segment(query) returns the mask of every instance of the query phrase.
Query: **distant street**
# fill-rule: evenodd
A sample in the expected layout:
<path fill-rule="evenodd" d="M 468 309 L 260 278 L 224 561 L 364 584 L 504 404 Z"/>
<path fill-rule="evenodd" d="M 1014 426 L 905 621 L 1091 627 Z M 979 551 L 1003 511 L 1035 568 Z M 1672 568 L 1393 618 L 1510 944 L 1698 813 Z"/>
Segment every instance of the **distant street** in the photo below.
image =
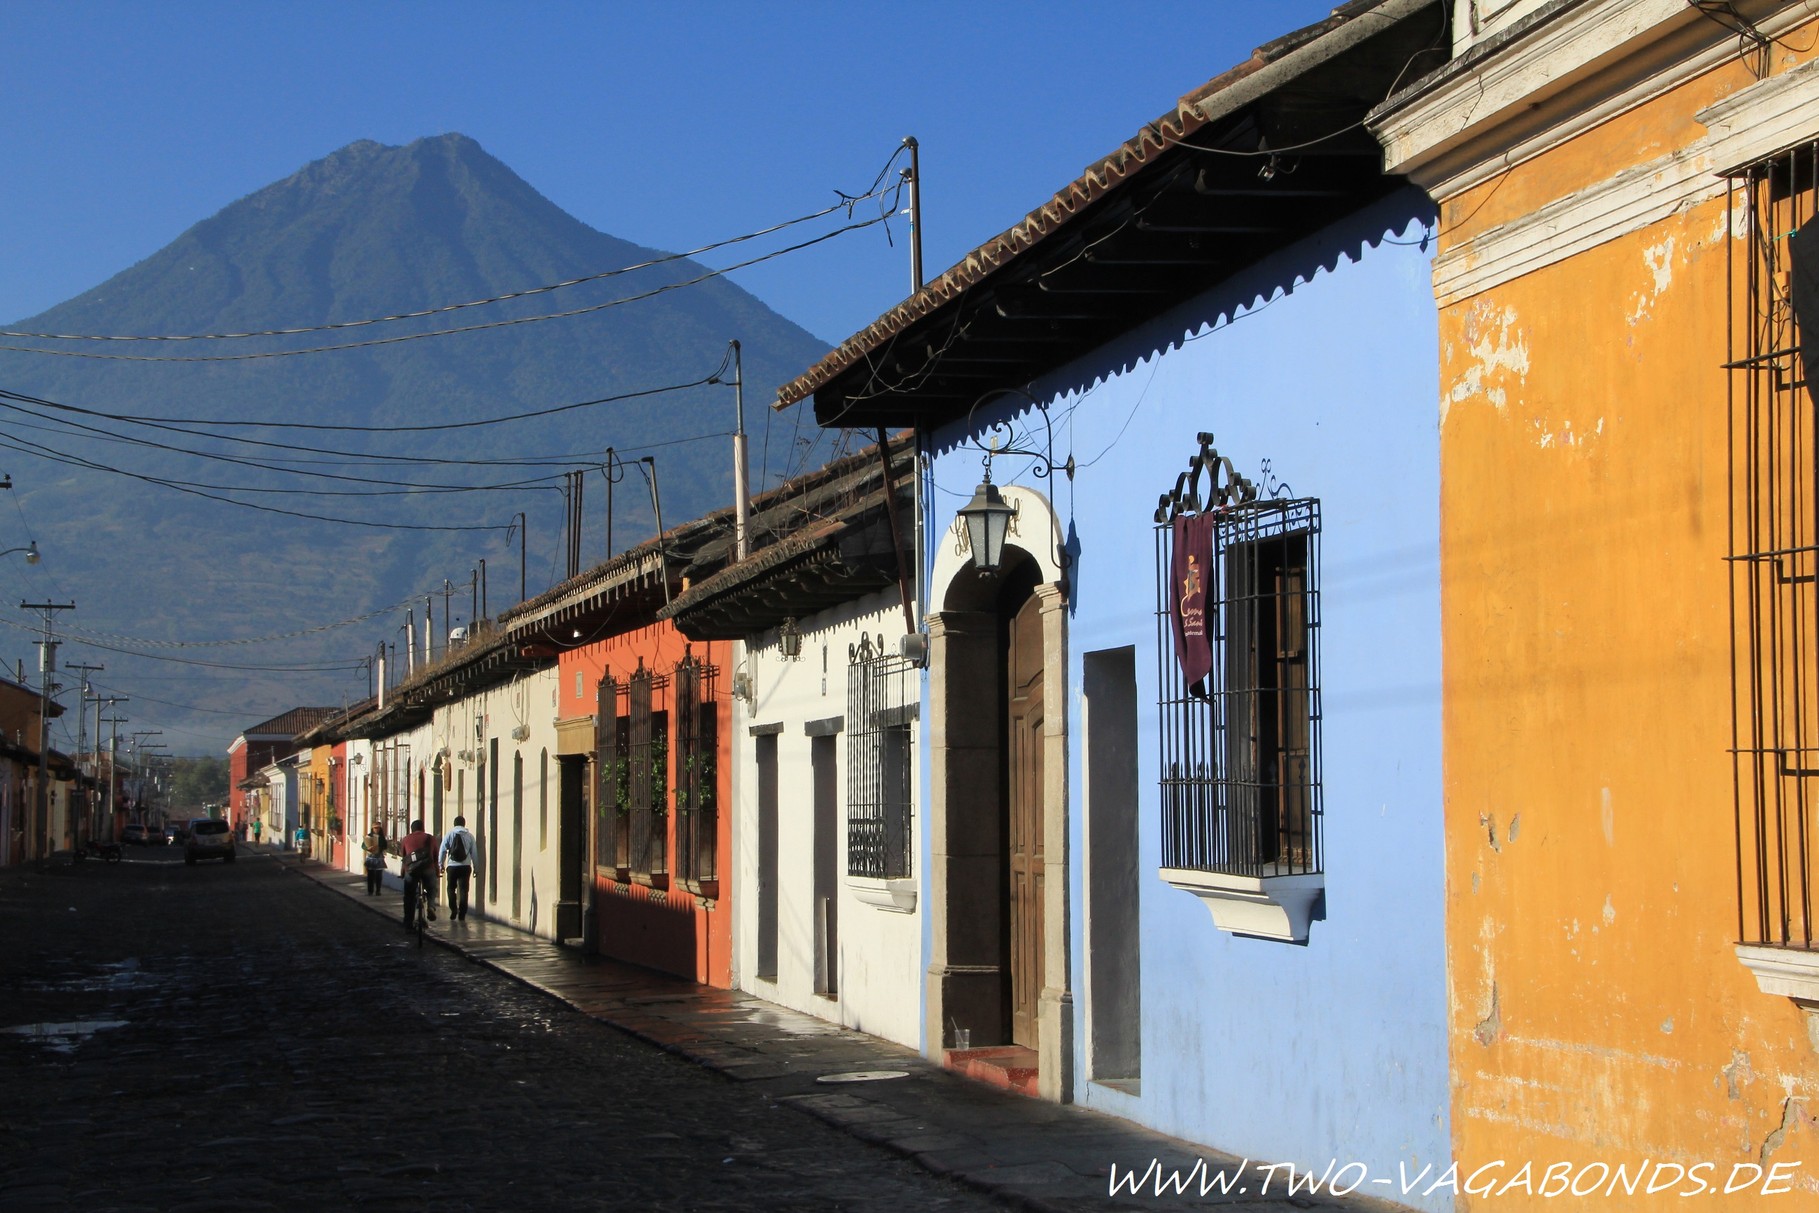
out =
<path fill-rule="evenodd" d="M 960 1210 L 998 1207 L 764 1096 L 615 1031 L 435 945 L 420 950 L 401 927 L 245 851 L 234 864 L 184 865 L 180 848 L 128 847 L 126 862 L 0 873 L 0 1210 L 158 1210 L 167 1213 L 267 1209 L 538 1210 L 633 1208 L 692 1210 Z"/>

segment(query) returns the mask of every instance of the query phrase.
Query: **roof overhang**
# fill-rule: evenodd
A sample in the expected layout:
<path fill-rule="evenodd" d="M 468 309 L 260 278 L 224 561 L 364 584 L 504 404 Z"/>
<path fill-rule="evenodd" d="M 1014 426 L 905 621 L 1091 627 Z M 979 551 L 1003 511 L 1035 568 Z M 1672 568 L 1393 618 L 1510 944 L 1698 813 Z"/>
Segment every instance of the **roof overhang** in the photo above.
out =
<path fill-rule="evenodd" d="M 777 392 L 780 409 L 811 397 L 821 426 L 933 426 L 964 417 L 981 399 L 1022 385 L 1397 188 L 1402 182 L 1381 172 L 1382 150 L 1362 120 L 1403 81 L 1414 78 L 1447 55 L 1448 6 L 1440 0 L 1359 0 L 1336 9 L 1332 17 L 1261 48 L 1245 63 L 1194 91 L 1013 228 L 981 247 Z"/>

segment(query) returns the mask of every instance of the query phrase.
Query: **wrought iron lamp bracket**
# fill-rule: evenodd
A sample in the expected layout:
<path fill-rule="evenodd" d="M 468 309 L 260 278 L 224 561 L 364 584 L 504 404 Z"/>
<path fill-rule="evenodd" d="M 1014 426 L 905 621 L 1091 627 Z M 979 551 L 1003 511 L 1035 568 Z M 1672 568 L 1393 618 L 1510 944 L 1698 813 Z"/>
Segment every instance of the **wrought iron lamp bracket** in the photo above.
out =
<path fill-rule="evenodd" d="M 1036 461 L 1031 468 L 1035 476 L 1045 479 L 1051 477 L 1055 471 L 1063 471 L 1071 481 L 1077 469 L 1072 454 L 1059 464 L 1053 460 L 1053 435 L 1047 402 L 1022 389 L 1004 388 L 994 390 L 979 397 L 969 409 L 967 427 L 969 434 L 977 430 L 974 417 L 981 405 L 1000 396 L 1009 395 L 1020 397 L 1036 409 L 1044 423 L 1044 441 L 1041 449 L 1018 445 L 1019 436 L 1009 420 L 997 420 L 984 427 L 983 434 L 994 436 L 987 440 L 974 436 L 967 439 L 982 451 L 985 472 L 984 479 L 989 482 L 993 458 L 1011 456 L 1027 457 Z"/>

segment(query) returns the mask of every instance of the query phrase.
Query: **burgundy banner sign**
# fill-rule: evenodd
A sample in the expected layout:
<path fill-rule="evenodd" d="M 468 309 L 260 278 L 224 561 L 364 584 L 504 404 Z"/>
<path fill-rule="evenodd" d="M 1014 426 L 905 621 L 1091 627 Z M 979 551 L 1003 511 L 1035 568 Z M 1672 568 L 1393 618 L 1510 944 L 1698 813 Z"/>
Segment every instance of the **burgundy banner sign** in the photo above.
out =
<path fill-rule="evenodd" d="M 1208 633 L 1207 602 L 1207 581 L 1212 557 L 1213 515 L 1179 515 L 1172 522 L 1171 616 L 1177 659 L 1191 695 L 1206 698 L 1204 682 L 1212 666 L 1212 651 Z"/>

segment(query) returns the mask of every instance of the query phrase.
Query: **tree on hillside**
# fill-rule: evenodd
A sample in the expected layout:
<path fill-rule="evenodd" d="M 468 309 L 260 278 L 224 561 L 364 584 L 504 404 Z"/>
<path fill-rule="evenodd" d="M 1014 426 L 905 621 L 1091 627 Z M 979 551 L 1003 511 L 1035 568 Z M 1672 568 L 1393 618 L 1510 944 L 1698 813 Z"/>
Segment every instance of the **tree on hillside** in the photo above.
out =
<path fill-rule="evenodd" d="M 174 760 L 169 804 L 176 815 L 191 814 L 200 815 L 207 804 L 222 804 L 228 799 L 229 767 L 226 759 L 218 757 L 180 758 Z"/>

